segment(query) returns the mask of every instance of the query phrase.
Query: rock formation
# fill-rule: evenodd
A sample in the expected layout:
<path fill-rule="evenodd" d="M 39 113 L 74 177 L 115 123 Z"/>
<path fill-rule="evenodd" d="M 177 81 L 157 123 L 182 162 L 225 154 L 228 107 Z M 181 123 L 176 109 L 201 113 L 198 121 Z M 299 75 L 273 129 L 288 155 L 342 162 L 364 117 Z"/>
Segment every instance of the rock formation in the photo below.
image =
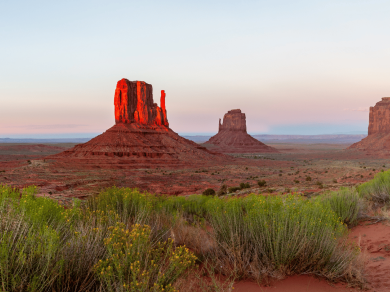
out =
<path fill-rule="evenodd" d="M 145 125 L 162 125 L 168 127 L 167 115 L 165 107 L 165 91 L 161 90 L 161 101 L 160 99 L 161 108 L 157 106 L 157 104 L 153 103 L 153 89 L 151 85 L 141 81 L 130 81 L 126 79 L 118 81 L 115 93 L 114 101 L 115 109 L 115 120 L 116 124 L 120 123 L 129 124 L 134 122 Z"/>
<path fill-rule="evenodd" d="M 161 91 L 160 107 L 153 102 L 152 85 L 139 81 L 130 81 L 125 78 L 117 82 L 114 99 L 115 111 L 115 125 L 102 134 L 87 142 L 76 146 L 61 153 L 47 157 L 59 160 L 64 159 L 69 163 L 82 163 L 86 166 L 102 168 L 127 168 L 156 166 L 160 164 L 180 166 L 188 163 L 197 164 L 215 160 L 224 160 L 228 158 L 211 152 L 194 142 L 181 137 L 170 129 L 165 106 L 165 90 Z"/>
<path fill-rule="evenodd" d="M 368 136 L 360 141 L 352 145 L 347 149 L 356 149 L 374 153 L 379 153 L 381 152 L 386 153 L 390 151 L 390 97 L 383 97 L 381 101 L 377 102 L 374 107 L 370 107 L 369 116 Z"/>
<path fill-rule="evenodd" d="M 204 143 L 205 147 L 211 145 L 210 150 L 223 153 L 253 153 L 274 152 L 278 152 L 275 148 L 268 146 L 249 135 L 246 128 L 246 118 L 244 113 L 239 109 L 228 111 L 224 116 L 222 125 L 219 118 L 219 130 L 217 134 Z"/>

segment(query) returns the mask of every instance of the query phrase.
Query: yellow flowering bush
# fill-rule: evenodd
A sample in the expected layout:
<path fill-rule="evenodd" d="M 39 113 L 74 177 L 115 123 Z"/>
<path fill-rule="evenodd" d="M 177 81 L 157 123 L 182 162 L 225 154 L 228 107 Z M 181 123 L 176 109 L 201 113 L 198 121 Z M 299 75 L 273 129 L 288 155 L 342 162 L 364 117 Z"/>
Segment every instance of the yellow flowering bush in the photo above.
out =
<path fill-rule="evenodd" d="M 124 223 L 117 223 L 116 226 L 110 227 L 111 232 L 105 240 L 105 244 L 107 248 L 107 258 L 98 262 L 95 267 L 95 271 L 100 279 L 105 284 L 107 291 L 175 291 L 172 284 L 190 268 L 194 266 L 196 258 L 185 246 L 175 247 L 172 239 L 162 242 L 153 242 L 151 239 L 151 230 L 149 226 L 136 224 L 132 226 L 130 230 L 125 228 Z"/>

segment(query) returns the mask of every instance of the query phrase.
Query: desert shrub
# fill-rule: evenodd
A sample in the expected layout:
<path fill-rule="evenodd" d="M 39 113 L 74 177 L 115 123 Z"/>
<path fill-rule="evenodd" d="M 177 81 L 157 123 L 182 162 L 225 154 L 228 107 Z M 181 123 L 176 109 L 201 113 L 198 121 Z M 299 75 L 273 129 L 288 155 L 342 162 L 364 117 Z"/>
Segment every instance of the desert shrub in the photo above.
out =
<path fill-rule="evenodd" d="M 184 246 L 175 248 L 173 241 L 171 240 L 159 242 L 153 242 L 151 235 L 151 230 L 149 226 L 135 224 L 130 230 L 125 228 L 125 224 L 119 223 L 115 226 L 110 227 L 111 233 L 104 241 L 108 251 L 108 255 L 106 259 L 100 261 L 96 264 L 95 269 L 104 286 L 106 291 L 175 291 L 173 285 L 180 276 L 195 264 L 196 257 Z"/>
<path fill-rule="evenodd" d="M 209 196 L 214 196 L 216 194 L 214 189 L 210 188 L 206 189 L 202 194 L 202 195 Z"/>
<path fill-rule="evenodd" d="M 229 187 L 228 190 L 229 193 L 233 193 L 237 191 L 237 190 L 241 190 L 241 187 Z"/>
<path fill-rule="evenodd" d="M 316 199 L 322 200 L 325 204 L 329 204 L 331 208 L 343 222 L 351 226 L 356 225 L 361 207 L 362 206 L 362 202 L 356 190 L 356 189 L 343 187 L 339 190 L 323 195 L 317 197 Z"/>
<path fill-rule="evenodd" d="M 0 225 L 0 286 L 3 291 L 47 291 L 53 283 L 57 274 L 61 269 L 61 262 L 56 262 L 60 242 L 59 231 L 51 226 L 39 226 L 39 223 L 27 217 L 26 214 L 10 206 L 1 205 L 0 216 L 1 220 Z"/>
<path fill-rule="evenodd" d="M 300 183 L 299 180 L 295 179 L 294 182 L 295 183 L 297 184 Z"/>
<path fill-rule="evenodd" d="M 179 208 L 168 208 L 174 205 L 171 201 L 147 194 L 142 194 L 135 190 L 111 188 L 103 192 L 98 196 L 89 198 L 86 202 L 75 201 L 72 208 L 65 209 L 55 201 L 47 198 L 35 197 L 36 188 L 30 187 L 23 190 L 21 198 L 19 190 L 0 185 L 0 286 L 2 291 L 100 291 L 106 283 L 104 279 L 97 275 L 95 267 L 101 261 L 109 259 L 109 247 L 104 242 L 112 233 L 114 226 L 121 224 L 125 226 L 134 226 L 134 222 L 147 221 L 153 225 L 148 228 L 149 239 L 155 244 L 164 245 L 167 252 L 165 259 L 180 260 L 179 266 L 169 265 L 162 286 L 168 283 L 165 290 L 169 289 L 168 285 L 175 282 L 179 276 L 185 272 L 189 258 L 181 255 L 192 255 L 182 248 L 174 248 L 167 238 L 169 229 Z M 197 204 L 192 198 L 184 204 L 175 203 L 185 209 L 197 208 L 198 212 L 203 214 L 200 210 L 204 204 Z M 158 219 L 163 215 L 167 215 L 171 211 L 171 219 L 164 222 Z M 115 197 L 117 201 L 111 200 L 110 194 Z M 198 196 L 202 199 L 208 197 Z"/>
<path fill-rule="evenodd" d="M 250 184 L 248 183 L 240 183 L 240 188 L 243 189 L 250 188 Z"/>
<path fill-rule="evenodd" d="M 323 187 L 323 186 L 322 182 L 318 181 L 317 180 L 316 184 L 321 190 Z"/>
<path fill-rule="evenodd" d="M 104 214 L 113 213 L 118 214 L 122 222 L 130 221 L 133 223 L 138 223 L 147 224 L 152 217 L 152 206 L 156 204 L 157 198 L 149 193 L 142 193 L 135 189 L 111 187 L 103 191 L 97 196 L 90 197 L 86 202 L 86 207 L 90 210 L 104 212 Z"/>
<path fill-rule="evenodd" d="M 307 200 L 298 196 L 288 195 L 284 197 L 279 196 L 265 197 L 253 195 L 245 198 L 232 198 L 224 201 L 216 199 L 208 202 L 210 220 L 219 248 L 212 251 L 215 260 L 218 264 L 218 271 L 224 274 L 229 274 L 229 269 L 234 269 L 238 278 L 250 278 L 261 281 L 265 278 L 277 275 L 296 274 L 302 273 L 319 275 L 333 280 L 338 279 L 353 280 L 355 276 L 359 274 L 359 268 L 356 262 L 359 251 L 357 247 L 352 247 L 346 243 L 347 228 L 328 204 L 324 204 L 318 201 Z"/>
<path fill-rule="evenodd" d="M 307 176 L 306 179 L 306 181 L 311 181 L 313 179 L 309 176 Z"/>
<path fill-rule="evenodd" d="M 376 174 L 374 179 L 362 184 L 358 187 L 358 191 L 361 196 L 374 201 L 382 204 L 386 203 L 390 201 L 390 171 L 381 172 Z"/>
<path fill-rule="evenodd" d="M 182 283 L 196 260 L 194 255 L 181 245 L 192 240 L 191 250 L 196 251 L 201 262 L 213 268 L 212 273 L 262 280 L 268 277 L 277 277 L 289 274 L 315 274 L 333 280 L 339 279 L 348 280 L 358 276 L 359 266 L 356 259 L 360 249 L 345 243 L 346 226 L 342 224 L 341 219 L 348 223 L 354 222 L 356 207 L 353 203 L 357 194 L 349 192 L 328 195 L 308 200 L 297 195 L 275 196 L 250 196 L 243 198 L 222 199 L 215 196 L 168 197 L 141 193 L 133 189 L 110 188 L 83 202 L 76 200 L 71 208 L 65 209 L 51 199 L 35 197 L 36 189 L 32 187 L 22 190 L 22 196 L 19 190 L 0 185 L 0 286 L 2 291 L 158 291 L 172 291 L 178 282 Z M 214 231 L 207 232 L 205 221 Z M 194 242 L 195 235 L 200 239 Z"/>
<path fill-rule="evenodd" d="M 258 183 L 259 187 L 264 187 L 266 185 L 266 181 L 264 180 L 260 180 L 256 183 Z"/>
<path fill-rule="evenodd" d="M 333 183 L 337 183 L 337 179 L 333 179 Z"/>

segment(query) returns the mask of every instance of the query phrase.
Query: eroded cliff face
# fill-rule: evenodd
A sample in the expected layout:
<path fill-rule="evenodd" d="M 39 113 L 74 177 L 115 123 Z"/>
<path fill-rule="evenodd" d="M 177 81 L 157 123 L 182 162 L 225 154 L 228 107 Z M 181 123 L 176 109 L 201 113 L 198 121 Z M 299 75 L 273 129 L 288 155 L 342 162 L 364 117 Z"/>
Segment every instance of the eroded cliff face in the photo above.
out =
<path fill-rule="evenodd" d="M 242 114 L 240 109 L 229 110 L 224 116 L 223 120 L 223 124 L 221 124 L 221 120 L 219 120 L 219 132 L 222 131 L 236 131 L 247 132 L 246 129 L 246 117 L 244 113 L 243 112 Z"/>
<path fill-rule="evenodd" d="M 130 81 L 126 79 L 118 81 L 115 93 L 114 101 L 115 109 L 115 120 L 116 124 L 129 124 L 134 123 L 146 125 L 159 125 L 169 127 L 169 124 L 167 118 L 167 113 L 165 107 L 165 90 L 161 91 L 160 108 L 153 100 L 153 90 L 152 85 L 142 81 Z"/>
<path fill-rule="evenodd" d="M 390 133 L 390 97 L 385 97 L 373 107 L 371 107 L 370 106 L 368 135 L 372 135 L 378 133 Z"/>

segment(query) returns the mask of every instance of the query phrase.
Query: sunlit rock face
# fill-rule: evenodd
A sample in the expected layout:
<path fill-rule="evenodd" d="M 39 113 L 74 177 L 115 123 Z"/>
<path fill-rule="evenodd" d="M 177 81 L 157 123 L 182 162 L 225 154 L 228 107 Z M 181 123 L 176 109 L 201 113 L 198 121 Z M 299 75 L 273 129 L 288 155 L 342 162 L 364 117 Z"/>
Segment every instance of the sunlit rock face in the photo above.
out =
<path fill-rule="evenodd" d="M 274 152 L 278 152 L 275 148 L 268 146 L 254 138 L 247 133 L 246 122 L 246 117 L 244 113 L 242 113 L 240 109 L 235 109 L 227 112 L 224 116 L 222 125 L 220 118 L 219 123 L 219 130 L 217 134 L 209 139 L 204 145 L 208 146 L 212 145 L 210 150 L 223 153 L 253 153 Z"/>
<path fill-rule="evenodd" d="M 161 91 L 160 108 L 153 100 L 153 90 L 152 85 L 142 81 L 130 81 L 126 79 L 118 81 L 115 93 L 114 101 L 115 109 L 115 120 L 116 124 L 121 124 L 119 123 L 128 124 L 135 123 L 145 125 L 159 125 L 169 127 L 165 105 L 165 90 Z"/>

